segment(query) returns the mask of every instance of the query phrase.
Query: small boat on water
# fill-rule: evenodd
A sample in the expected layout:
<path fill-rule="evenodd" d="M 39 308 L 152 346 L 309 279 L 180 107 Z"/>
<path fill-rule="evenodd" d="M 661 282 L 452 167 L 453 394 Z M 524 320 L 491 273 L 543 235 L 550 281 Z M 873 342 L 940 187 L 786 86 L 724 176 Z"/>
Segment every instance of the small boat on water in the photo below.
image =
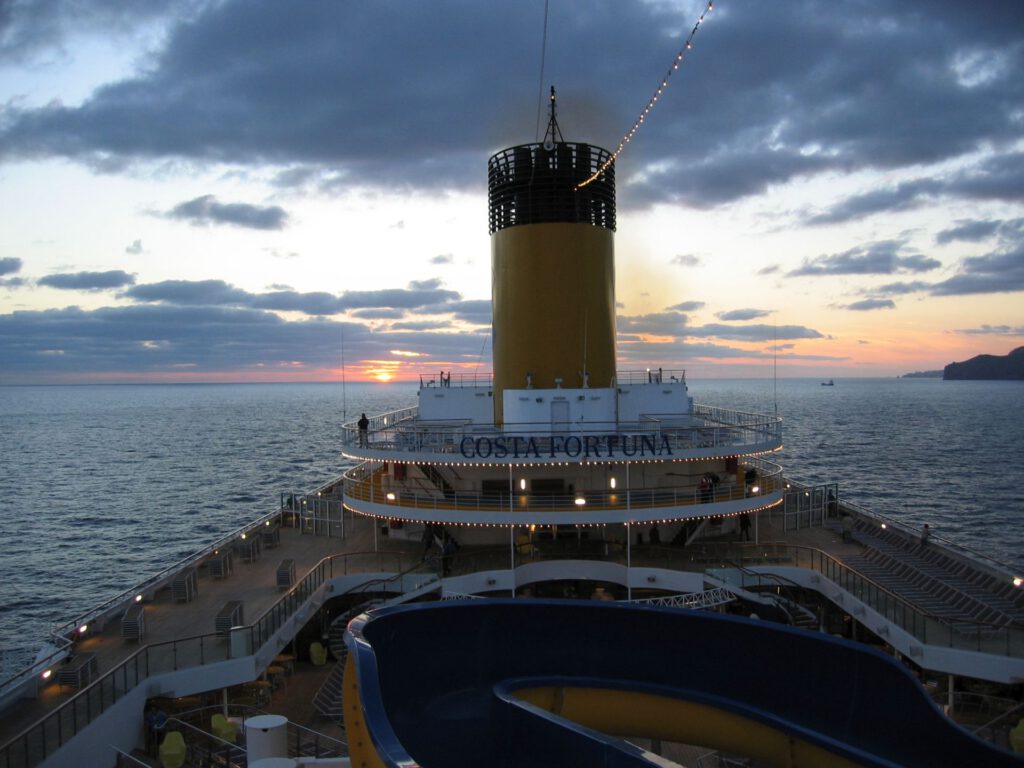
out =
<path fill-rule="evenodd" d="M 615 167 L 607 150 L 560 136 L 553 105 L 545 141 L 500 150 L 488 162 L 494 348 L 491 374 L 424 376 L 414 406 L 346 423 L 341 450 L 350 468 L 306 494 L 283 494 L 278 507 L 174 566 L 56 628 L 51 651 L 3 682 L 0 767 L 26 766 L 121 765 L 324 765 L 445 766 L 478 765 L 706 765 L 717 751 L 744 765 L 1020 765 L 1011 752 L 1020 707 L 1010 696 L 1024 678 L 1024 591 L 1019 578 L 985 556 L 916 532 L 840 499 L 838 484 L 796 485 L 768 458 L 783 447 L 780 418 L 694 404 L 683 369 L 673 362 L 635 372 L 616 368 L 614 279 Z M 956 722 L 982 708 L 987 713 L 974 734 Z"/>
<path fill-rule="evenodd" d="M 834 381 L 831 379 L 826 382 L 822 382 L 820 386 L 834 386 Z"/>

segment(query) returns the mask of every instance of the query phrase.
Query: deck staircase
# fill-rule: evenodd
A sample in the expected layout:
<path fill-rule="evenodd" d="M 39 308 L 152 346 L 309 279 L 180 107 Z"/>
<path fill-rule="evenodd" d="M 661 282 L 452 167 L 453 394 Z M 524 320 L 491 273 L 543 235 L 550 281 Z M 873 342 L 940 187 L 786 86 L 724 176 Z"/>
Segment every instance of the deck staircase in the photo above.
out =
<path fill-rule="evenodd" d="M 440 472 L 437 468 L 429 464 L 416 464 L 418 468 L 430 482 L 445 494 L 446 496 L 454 494 L 454 488 Z"/>
<path fill-rule="evenodd" d="M 370 600 L 352 608 L 336 617 L 331 623 L 328 633 L 328 648 L 335 662 L 332 668 L 314 696 L 313 702 L 316 712 L 325 719 L 341 722 L 343 714 L 342 699 L 344 670 L 348 652 L 344 639 L 345 630 L 350 620 L 361 613 L 380 603 L 380 600 Z"/>
<path fill-rule="evenodd" d="M 1024 591 L 1012 586 L 952 555 L 936 544 L 924 545 L 903 532 L 879 528 L 864 521 L 856 521 L 854 537 L 865 548 L 862 554 L 844 558 L 847 565 L 937 617 L 951 621 L 999 626 L 1024 625 Z"/>
<path fill-rule="evenodd" d="M 391 605 L 406 602 L 439 589 L 441 581 L 433 579 L 408 592 L 387 601 L 373 599 L 363 602 L 340 614 L 333 620 L 329 628 L 327 645 L 331 655 L 335 659 L 335 663 L 313 698 L 314 708 L 319 715 L 329 720 L 341 722 L 343 714 L 342 698 L 345 663 L 348 653 L 348 648 L 344 641 L 345 631 L 351 619 L 366 611 L 383 604 Z"/>

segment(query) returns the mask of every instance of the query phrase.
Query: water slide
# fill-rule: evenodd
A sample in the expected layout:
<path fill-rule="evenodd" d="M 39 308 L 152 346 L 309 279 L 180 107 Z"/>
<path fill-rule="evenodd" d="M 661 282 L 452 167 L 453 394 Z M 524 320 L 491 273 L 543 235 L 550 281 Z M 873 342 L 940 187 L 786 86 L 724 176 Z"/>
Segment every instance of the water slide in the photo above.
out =
<path fill-rule="evenodd" d="M 349 625 L 345 693 L 346 726 L 353 766 L 602 766 L 609 768 L 662 765 L 658 757 L 622 740 L 629 736 L 702 745 L 751 757 L 771 765 L 822 768 L 857 766 L 1021 766 L 1024 761 L 979 739 L 949 721 L 936 708 L 913 676 L 891 657 L 856 643 L 765 622 L 702 612 L 592 601 L 487 599 L 398 606 L 362 614 Z"/>

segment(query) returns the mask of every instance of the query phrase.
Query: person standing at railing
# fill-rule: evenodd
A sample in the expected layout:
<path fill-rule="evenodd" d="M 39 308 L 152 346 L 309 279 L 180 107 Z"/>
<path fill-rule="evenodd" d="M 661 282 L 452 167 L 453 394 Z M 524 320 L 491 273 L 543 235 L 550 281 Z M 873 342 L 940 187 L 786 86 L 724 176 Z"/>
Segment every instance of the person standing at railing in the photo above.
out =
<path fill-rule="evenodd" d="M 368 431 L 369 421 L 365 413 L 362 413 L 360 418 L 357 423 L 359 432 L 359 447 L 368 447 Z"/>

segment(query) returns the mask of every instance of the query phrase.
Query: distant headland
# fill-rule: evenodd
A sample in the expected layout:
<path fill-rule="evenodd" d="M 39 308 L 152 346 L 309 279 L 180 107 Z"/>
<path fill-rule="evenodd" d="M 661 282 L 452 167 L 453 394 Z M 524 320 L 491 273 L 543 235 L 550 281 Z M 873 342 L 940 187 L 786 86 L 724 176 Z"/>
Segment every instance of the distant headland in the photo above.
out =
<path fill-rule="evenodd" d="M 929 370 L 927 371 L 918 371 L 904 374 L 899 378 L 943 378 L 943 370 Z"/>
<path fill-rule="evenodd" d="M 946 366 L 943 372 L 943 380 L 1024 380 L 1024 347 L 1020 347 L 1003 356 L 987 355 L 980 355 L 963 362 L 955 362 Z"/>

